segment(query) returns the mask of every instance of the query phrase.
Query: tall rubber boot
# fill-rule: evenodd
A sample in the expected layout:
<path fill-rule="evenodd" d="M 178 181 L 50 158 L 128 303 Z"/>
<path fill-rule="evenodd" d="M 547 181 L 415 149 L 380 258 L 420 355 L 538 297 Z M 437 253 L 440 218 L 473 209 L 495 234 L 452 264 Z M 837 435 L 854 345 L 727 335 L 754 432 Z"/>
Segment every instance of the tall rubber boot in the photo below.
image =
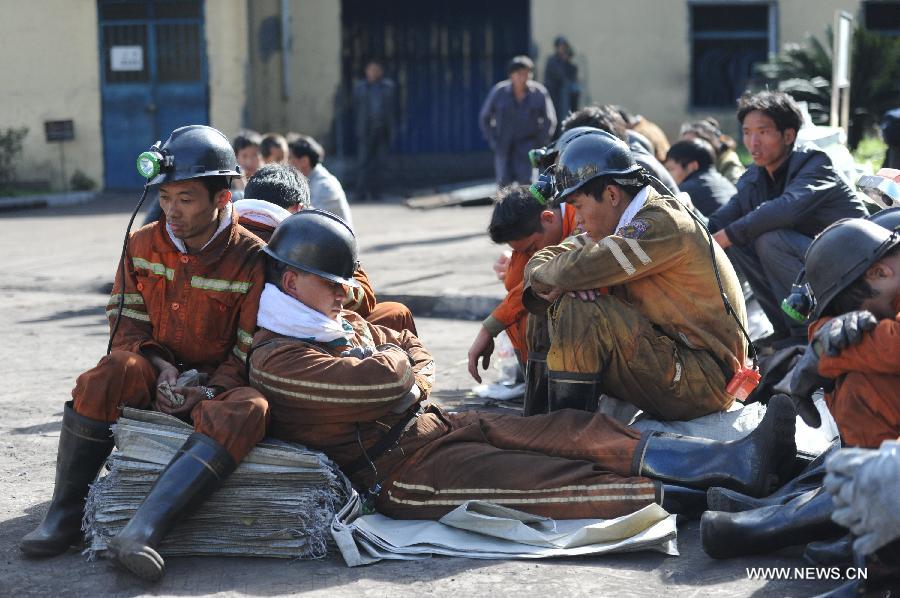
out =
<path fill-rule="evenodd" d="M 701 538 L 704 551 L 711 557 L 720 559 L 773 552 L 789 546 L 804 545 L 814 541 L 836 538 L 847 533 L 846 529 L 833 522 L 830 517 L 834 509 L 832 498 L 822 487 L 808 492 L 783 505 L 771 506 L 744 512 L 731 513 L 708 511 L 701 517 Z"/>
<path fill-rule="evenodd" d="M 90 485 L 96 477 L 114 445 L 109 423 L 87 418 L 75 412 L 70 401 L 65 404 L 57 456 L 54 492 L 48 511 L 39 526 L 20 540 L 19 547 L 27 555 L 33 557 L 48 557 L 63 553 L 72 545 L 80 542 L 82 538 L 81 526 L 86 498 Z"/>
<path fill-rule="evenodd" d="M 726 487 L 755 497 L 767 495 L 768 489 L 787 477 L 796 454 L 795 435 L 795 411 L 788 397 L 774 397 L 769 403 L 765 416 L 756 429 L 744 438 L 727 442 L 656 432 L 644 435 L 636 453 L 636 459 L 640 459 L 633 473 L 676 485 L 703 490 L 715 486 Z"/>
<path fill-rule="evenodd" d="M 716 487 L 710 488 L 707 494 L 708 509 L 713 511 L 736 512 L 749 510 L 764 507 L 784 504 L 798 496 L 821 486 L 826 472 L 825 463 L 826 458 L 840 447 L 839 441 L 830 448 L 815 458 L 802 473 L 765 498 L 755 498 L 729 489 Z"/>
<path fill-rule="evenodd" d="M 192 511 L 211 495 L 234 470 L 237 464 L 224 447 L 209 437 L 195 432 L 188 439 L 158 478 L 150 492 L 129 522 L 118 535 L 109 542 L 108 549 L 111 557 L 125 568 L 139 577 L 151 581 L 157 581 L 163 576 L 165 569 L 164 560 L 156 550 L 158 544 L 179 519 Z"/>
<path fill-rule="evenodd" d="M 701 514 L 707 510 L 706 497 L 705 491 L 666 484 L 662 484 L 662 507 L 670 513 L 679 515 L 685 518 L 692 519 L 698 518 Z"/>
<path fill-rule="evenodd" d="M 559 372 L 549 371 L 548 376 L 548 411 L 552 412 L 567 408 L 594 412 L 598 410 L 600 390 L 599 378 L 593 374 L 589 375 L 566 372 Z"/>
<path fill-rule="evenodd" d="M 548 412 L 548 378 L 546 360 L 529 357 L 526 364 L 525 373 L 526 388 L 525 393 L 523 411 L 524 416 L 543 414 Z"/>

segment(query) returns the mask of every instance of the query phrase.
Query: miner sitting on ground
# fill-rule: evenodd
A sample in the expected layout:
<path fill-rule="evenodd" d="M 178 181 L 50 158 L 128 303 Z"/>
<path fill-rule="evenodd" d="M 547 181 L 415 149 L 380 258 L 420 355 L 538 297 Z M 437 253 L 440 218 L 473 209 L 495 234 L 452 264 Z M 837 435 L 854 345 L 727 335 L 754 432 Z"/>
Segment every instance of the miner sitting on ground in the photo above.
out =
<path fill-rule="evenodd" d="M 810 398 L 815 388 L 826 387 L 826 402 L 845 444 L 872 450 L 900 435 L 900 253 L 900 232 L 892 232 L 900 226 L 900 207 L 863 219 L 845 219 L 824 230 L 812 243 L 806 255 L 807 279 L 815 304 L 815 322 L 810 328 L 810 343 L 794 371 L 790 389 L 801 414 L 810 425 L 817 426 L 821 419 Z M 710 489 L 708 497 L 710 512 L 705 513 L 700 526 L 704 550 L 714 558 L 728 558 L 778 550 L 791 545 L 821 544 L 807 546 L 807 557 L 818 563 L 822 557 L 833 558 L 849 551 L 852 538 L 824 544 L 847 535 L 847 530 L 831 520 L 835 508 L 830 494 L 822 489 L 826 458 L 823 454 L 814 465 L 766 499 L 754 499 L 726 489 Z"/>
<path fill-rule="evenodd" d="M 546 354 L 538 351 L 529 351 L 526 337 L 527 331 L 541 323 L 529 321 L 528 312 L 522 304 L 523 279 L 525 264 L 535 252 L 547 246 L 556 245 L 575 232 L 575 211 L 564 203 L 556 207 L 548 205 L 547 199 L 527 186 L 510 186 L 499 192 L 488 229 L 492 242 L 499 244 L 506 243 L 513 251 L 506 266 L 504 279 L 507 295 L 484 322 L 468 353 L 469 373 L 479 382 L 478 361 L 486 368 L 494 348 L 493 338 L 505 329 L 521 363 L 526 363 L 526 377 L 540 377 L 545 369 Z M 535 406 L 532 394 L 525 401 L 525 415 L 546 411 L 546 398 Z M 528 388 L 536 386 L 537 381 Z"/>
<path fill-rule="evenodd" d="M 265 399 L 255 390 L 246 386 L 245 360 L 256 325 L 258 303 L 264 280 L 264 264 L 260 240 L 239 225 L 232 211 L 230 181 L 241 173 L 233 150 L 221 131 L 197 125 L 176 129 L 161 148 L 162 170 L 147 182 L 148 191 L 158 188 L 163 217 L 130 236 L 121 270 L 117 275 L 107 313 L 111 328 L 111 352 L 92 369 L 80 375 L 64 411 L 58 451 L 55 488 L 50 507 L 40 526 L 22 539 L 19 547 L 30 556 L 52 556 L 64 552 L 81 538 L 81 524 L 87 491 L 114 446 L 110 425 L 119 417 L 123 406 L 162 411 L 193 423 L 195 431 L 173 458 L 131 520 L 108 545 L 111 556 L 134 573 L 149 580 L 160 578 L 165 564 L 155 548 L 176 521 L 208 498 L 264 435 L 269 411 Z M 179 374 L 194 368 L 209 378 L 203 386 L 178 386 Z"/>
<path fill-rule="evenodd" d="M 341 307 L 357 260 L 356 240 L 347 225 L 328 213 L 306 209 L 286 219 L 276 230 L 268 246 L 267 283 L 261 297 L 257 332 L 250 359 L 251 383 L 268 397 L 272 411 L 270 435 L 326 452 L 369 497 L 380 512 L 395 518 L 438 518 L 469 499 L 481 499 L 553 518 L 606 518 L 628 514 L 656 501 L 672 512 L 688 512 L 705 509 L 705 493 L 697 490 L 717 484 L 758 495 L 794 461 L 794 411 L 786 397 L 773 399 L 761 425 L 747 437 L 731 443 L 630 429 L 604 415 L 570 410 L 530 417 L 478 412 L 446 413 L 434 406 L 423 408 L 436 374 L 431 354 L 414 335 L 371 324 Z"/>
<path fill-rule="evenodd" d="M 721 248 L 712 247 L 707 233 L 675 198 L 661 196 L 649 186 L 646 176 L 622 141 L 606 133 L 575 137 L 562 151 L 555 173 L 558 198 L 573 206 L 586 233 L 536 253 L 526 267 L 523 303 L 534 313 L 548 312 L 552 343 L 547 358 L 550 409 L 573 408 L 595 410 L 601 392 L 631 403 L 653 417 L 666 420 L 685 420 L 728 409 L 735 399 L 726 390 L 727 383 L 744 365 L 747 346 L 740 327 L 746 327 L 745 307 L 736 274 Z M 608 296 L 598 296 L 593 289 L 612 287 Z M 731 313 L 722 304 L 727 297 Z"/>
<path fill-rule="evenodd" d="M 309 186 L 305 177 L 295 167 L 279 164 L 270 164 L 262 168 L 248 181 L 245 191 L 245 199 L 234 203 L 235 208 L 240 215 L 240 223 L 268 243 L 276 226 L 292 213 L 311 208 Z M 353 275 L 359 286 L 350 288 L 344 304 L 345 308 L 354 311 L 372 323 L 382 325 L 400 331 L 407 329 L 416 334 L 414 318 L 408 307 L 398 302 L 378 302 L 373 286 L 365 270 L 359 265 Z"/>

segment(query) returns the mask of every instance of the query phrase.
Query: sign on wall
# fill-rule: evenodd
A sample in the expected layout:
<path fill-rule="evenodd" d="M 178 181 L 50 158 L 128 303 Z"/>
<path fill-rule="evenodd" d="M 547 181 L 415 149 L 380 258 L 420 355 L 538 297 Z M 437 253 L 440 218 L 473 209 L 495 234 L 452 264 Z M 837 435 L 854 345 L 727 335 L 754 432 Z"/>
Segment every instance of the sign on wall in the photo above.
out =
<path fill-rule="evenodd" d="M 110 46 L 110 67 L 112 71 L 141 71 L 144 69 L 143 52 L 143 46 L 134 45 L 132 46 Z"/>

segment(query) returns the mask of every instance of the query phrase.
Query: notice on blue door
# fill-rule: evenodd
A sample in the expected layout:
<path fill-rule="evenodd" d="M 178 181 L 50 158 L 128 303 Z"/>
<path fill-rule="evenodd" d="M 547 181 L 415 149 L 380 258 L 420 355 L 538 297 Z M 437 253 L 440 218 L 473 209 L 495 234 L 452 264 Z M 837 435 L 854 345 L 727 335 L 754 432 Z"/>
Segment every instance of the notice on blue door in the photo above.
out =
<path fill-rule="evenodd" d="M 143 47 L 135 45 L 133 46 L 114 46 L 110 47 L 110 66 L 112 71 L 143 71 Z"/>

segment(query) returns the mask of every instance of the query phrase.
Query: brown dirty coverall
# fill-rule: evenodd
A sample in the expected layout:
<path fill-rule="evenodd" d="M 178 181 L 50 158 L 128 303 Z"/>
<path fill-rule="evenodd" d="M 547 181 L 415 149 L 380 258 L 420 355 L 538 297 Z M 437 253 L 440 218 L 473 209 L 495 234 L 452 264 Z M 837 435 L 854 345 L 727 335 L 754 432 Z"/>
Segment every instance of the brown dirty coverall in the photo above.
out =
<path fill-rule="evenodd" d="M 551 378 L 561 373 L 559 380 L 598 380 L 602 392 L 629 402 L 658 419 L 685 420 L 728 409 L 735 399 L 724 390 L 731 377 L 745 363 L 746 343 L 737 323 L 724 309 L 711 259 L 708 236 L 674 198 L 661 196 L 651 189 L 647 200 L 629 224 L 597 243 L 583 234 L 537 252 L 526 267 L 524 301 L 529 310 L 539 313 L 549 305 L 534 294 L 531 285 L 536 282 L 570 291 L 611 287 L 609 294 L 589 303 L 564 295 L 548 309 L 551 343 L 547 363 Z M 746 313 L 743 297 L 735 271 L 722 250 L 714 243 L 714 253 L 725 293 L 746 328 Z"/>
<path fill-rule="evenodd" d="M 404 304 L 397 302 L 378 302 L 371 282 L 363 268 L 359 266 L 354 272 L 354 279 L 360 283 L 361 287 L 349 287 L 347 297 L 344 303 L 344 308 L 356 312 L 372 323 L 382 325 L 400 331 L 408 329 L 415 335 L 417 332 L 411 311 Z M 268 244 L 274 231 L 274 226 L 257 222 L 243 215 L 238 222 Z"/>
<path fill-rule="evenodd" d="M 877 449 L 884 440 L 892 440 L 900 436 L 900 313 L 893 319 L 882 319 L 873 330 L 865 334 L 860 342 L 841 351 L 839 355 L 833 357 L 823 354 L 820 358 L 818 372 L 824 377 L 836 379 L 836 386 L 833 392 L 826 394 L 826 403 L 836 422 L 844 444 L 864 448 Z M 822 318 L 813 323 L 809 329 L 810 339 L 830 318 Z"/>
<path fill-rule="evenodd" d="M 528 418 L 472 411 L 446 414 L 431 406 L 412 420 L 393 448 L 381 456 L 371 455 L 383 488 L 375 503 L 379 511 L 391 517 L 405 519 L 437 519 L 469 499 L 481 499 L 553 518 L 608 518 L 628 514 L 656 501 L 661 495 L 658 483 L 631 473 L 641 460 L 635 457 L 641 434 L 602 415 L 570 410 Z M 354 328 L 353 346 L 398 345 L 365 359 L 339 356 L 341 350 L 284 337 L 262 328 L 255 336 L 251 359 L 251 384 L 267 397 L 272 412 L 270 435 L 323 451 L 343 469 L 362 455 L 360 443 L 370 451 L 382 436 L 419 405 L 408 394 L 415 384 L 421 392 L 420 402 L 426 400 L 433 382 L 434 361 L 415 335 L 368 323 L 346 309 L 342 315 Z M 353 483 L 369 489 L 377 475 L 369 465 L 349 473 Z"/>
<path fill-rule="evenodd" d="M 196 431 L 215 439 L 239 462 L 264 436 L 268 412 L 267 403 L 260 393 L 246 385 L 245 360 L 255 329 L 260 292 L 264 285 L 264 257 L 259 240 L 234 221 L 197 254 L 181 254 L 166 232 L 164 215 L 159 222 L 145 226 L 132 235 L 127 246 L 124 280 L 118 271 L 107 309 L 111 329 L 115 322 L 120 289 L 124 286 L 125 298 L 121 319 L 109 355 L 102 358 L 96 367 L 80 375 L 72 392 L 74 409 L 77 413 L 96 420 L 114 422 L 123 406 L 147 409 L 154 407 L 158 371 L 142 353 L 152 350 L 183 371 L 193 368 L 211 375 L 208 384 L 225 390 L 213 399 L 199 402 L 189 414 Z"/>

